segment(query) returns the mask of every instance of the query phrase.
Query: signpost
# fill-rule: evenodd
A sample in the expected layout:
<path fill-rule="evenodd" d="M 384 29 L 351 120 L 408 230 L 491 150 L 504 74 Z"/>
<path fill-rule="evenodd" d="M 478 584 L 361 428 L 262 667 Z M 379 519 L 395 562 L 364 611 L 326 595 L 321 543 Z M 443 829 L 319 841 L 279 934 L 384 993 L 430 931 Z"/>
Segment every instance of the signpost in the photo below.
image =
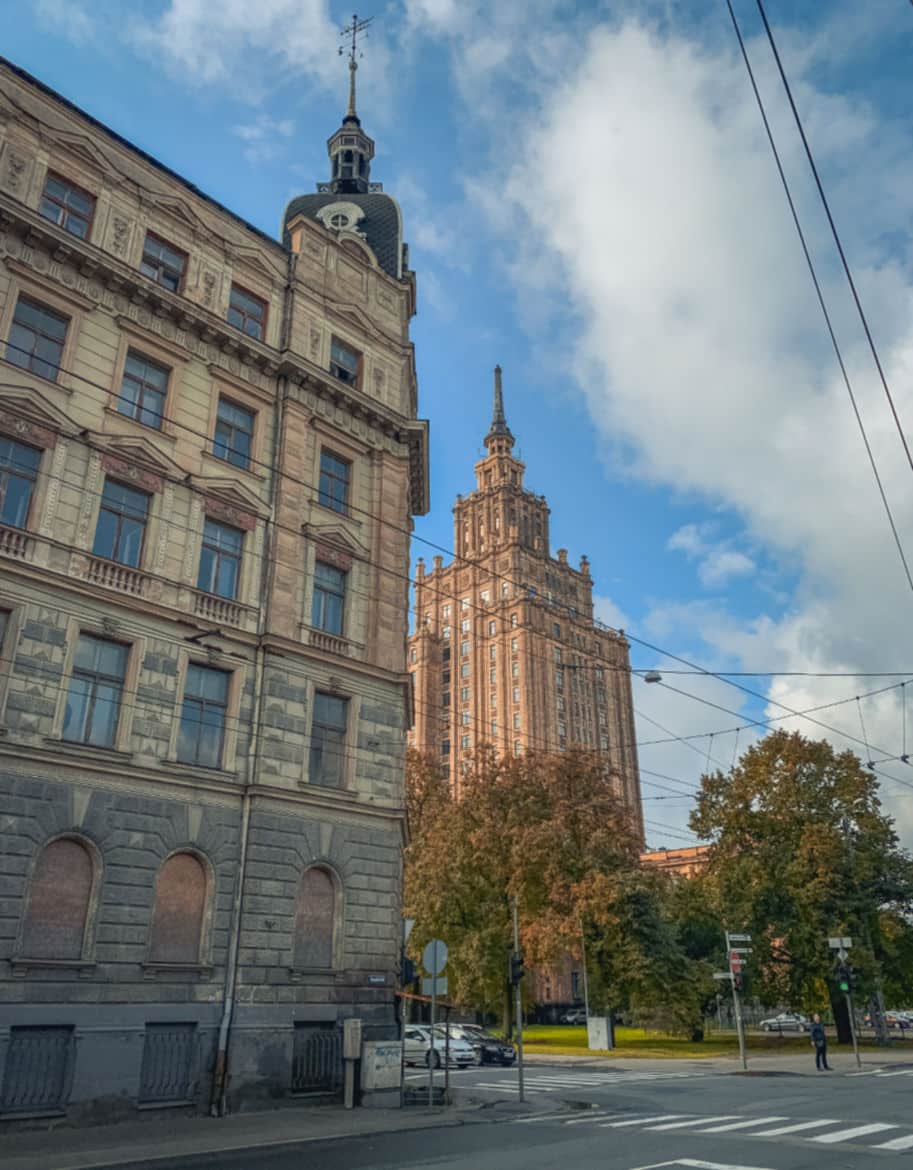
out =
<path fill-rule="evenodd" d="M 446 992 L 446 980 L 437 979 L 446 967 L 448 952 L 447 946 L 442 940 L 433 939 L 425 945 L 422 956 L 422 964 L 432 979 L 422 981 L 424 986 L 430 984 L 431 1003 L 430 1014 L 430 1047 L 428 1055 L 429 1072 L 428 1101 L 430 1107 L 433 1103 L 434 1072 L 436 1063 L 435 1032 L 436 999 L 438 994 Z M 443 991 L 439 993 L 439 985 L 443 982 Z"/>
<path fill-rule="evenodd" d="M 848 957 L 848 952 L 852 947 L 852 939 L 848 937 L 829 937 L 828 942 L 829 949 L 836 951 L 839 965 L 838 973 L 840 980 L 840 988 L 844 993 L 846 1001 L 853 1047 L 857 1068 L 861 1068 L 856 1032 L 854 1006 L 852 996 L 852 986 L 849 976 L 849 972 L 845 965 Z"/>
<path fill-rule="evenodd" d="M 734 947 L 735 943 L 751 943 L 751 936 L 746 934 L 733 934 L 726 932 L 726 947 L 729 958 L 729 971 L 728 976 L 731 982 L 741 1061 L 743 1069 L 747 1071 L 747 1061 L 744 1032 L 739 991 L 739 987 L 742 968 L 742 955 L 751 953 L 751 949 L 744 947 Z"/>
<path fill-rule="evenodd" d="M 513 980 L 515 988 L 515 1005 L 517 1030 L 518 1074 L 518 1098 L 520 1102 L 524 1102 L 523 1033 L 521 980 L 523 976 L 523 968 L 519 945 L 518 918 L 518 905 L 516 895 L 513 899 L 513 921 L 514 961 L 511 965 L 512 975 L 515 966 L 517 975 Z"/>

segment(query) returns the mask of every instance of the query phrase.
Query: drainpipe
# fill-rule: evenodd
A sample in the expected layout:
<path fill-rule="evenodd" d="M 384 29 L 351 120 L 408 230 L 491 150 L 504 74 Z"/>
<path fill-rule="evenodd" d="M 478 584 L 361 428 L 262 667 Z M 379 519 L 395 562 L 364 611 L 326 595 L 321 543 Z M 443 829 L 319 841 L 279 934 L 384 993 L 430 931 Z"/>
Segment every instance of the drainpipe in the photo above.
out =
<path fill-rule="evenodd" d="M 219 1027 L 217 1052 L 213 1075 L 209 1110 L 211 1116 L 225 1116 L 228 1079 L 228 1058 L 237 984 L 239 947 L 248 846 L 253 783 L 259 771 L 259 763 L 264 695 L 263 680 L 265 665 L 264 635 L 268 629 L 276 563 L 272 550 L 275 539 L 275 513 L 288 392 L 288 377 L 282 374 L 278 384 L 278 416 L 273 436 L 271 463 L 270 504 L 271 518 L 268 522 L 263 546 L 268 565 L 264 604 L 260 608 L 255 664 L 255 678 L 249 766 L 241 798 L 241 814 L 239 859 L 228 944 L 222 1014 Z M 293 295 L 294 255 L 289 252 L 280 341 L 280 350 L 285 351 L 288 346 Z"/>

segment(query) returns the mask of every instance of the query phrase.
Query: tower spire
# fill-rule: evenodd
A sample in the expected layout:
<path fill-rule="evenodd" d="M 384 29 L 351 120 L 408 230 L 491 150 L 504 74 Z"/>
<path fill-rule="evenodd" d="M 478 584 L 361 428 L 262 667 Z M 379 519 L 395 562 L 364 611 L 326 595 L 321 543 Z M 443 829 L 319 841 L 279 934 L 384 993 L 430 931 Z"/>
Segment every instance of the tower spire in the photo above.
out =
<path fill-rule="evenodd" d="M 341 35 L 346 38 L 351 37 L 351 44 L 348 51 L 348 65 L 350 77 L 348 106 L 345 121 L 352 119 L 358 122 L 356 107 L 356 79 L 358 51 L 358 37 L 362 34 L 367 35 L 367 29 L 374 18 L 368 18 L 359 22 L 357 14 L 353 14 L 351 24 L 343 29 Z M 343 54 L 344 50 L 341 45 L 338 53 Z"/>
<path fill-rule="evenodd" d="M 497 451 L 510 451 L 514 443 L 514 437 L 507 424 L 503 403 L 502 372 L 500 365 L 496 365 L 494 372 L 494 396 L 492 422 L 484 441 L 490 453 Z"/>
<path fill-rule="evenodd" d="M 345 43 L 339 47 L 339 55 L 348 55 L 349 83 L 348 106 L 340 128 L 328 141 L 328 151 L 332 165 L 330 191 L 337 194 L 363 194 L 369 192 L 370 164 L 374 154 L 374 142 L 362 129 L 356 106 L 356 77 L 359 55 L 359 37 L 366 34 L 373 17 L 360 21 L 357 15 L 353 15 L 351 23 L 340 31 Z"/>

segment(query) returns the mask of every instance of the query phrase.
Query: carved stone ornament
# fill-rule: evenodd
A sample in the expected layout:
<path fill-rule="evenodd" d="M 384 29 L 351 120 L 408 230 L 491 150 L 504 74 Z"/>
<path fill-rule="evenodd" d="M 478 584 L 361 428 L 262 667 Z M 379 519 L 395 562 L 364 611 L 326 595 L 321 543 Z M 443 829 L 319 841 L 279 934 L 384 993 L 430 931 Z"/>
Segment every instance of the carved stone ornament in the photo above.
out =
<path fill-rule="evenodd" d="M 104 469 L 119 478 L 135 484 L 144 490 L 152 492 L 161 491 L 164 484 L 164 478 L 110 454 L 103 455 L 102 464 Z"/>
<path fill-rule="evenodd" d="M 23 439 L 34 445 L 43 449 L 54 446 L 56 439 L 54 432 L 47 428 L 0 407 L 0 432 Z"/>
<path fill-rule="evenodd" d="M 251 531 L 255 529 L 257 522 L 257 517 L 253 514 L 238 508 L 227 502 L 212 496 L 206 496 L 204 502 L 204 507 L 206 515 L 241 529 Z"/>
<path fill-rule="evenodd" d="M 115 254 L 119 256 L 125 255 L 127 248 L 129 232 L 129 223 L 126 219 L 119 217 L 115 217 L 113 221 L 112 238 L 112 248 Z"/>
<path fill-rule="evenodd" d="M 25 157 L 8 149 L 6 159 L 5 184 L 10 191 L 18 193 L 21 185 L 26 163 Z"/>
<path fill-rule="evenodd" d="M 210 308 L 212 307 L 215 291 L 216 277 L 214 273 L 208 270 L 203 273 L 202 281 L 203 285 L 203 303 L 205 307 Z"/>
<path fill-rule="evenodd" d="M 321 562 L 330 564 L 343 571 L 350 571 L 353 561 L 352 554 L 335 546 L 322 542 L 318 542 L 315 547 L 316 559 Z"/>
<path fill-rule="evenodd" d="M 318 356 L 320 344 L 320 335 L 318 331 L 312 328 L 310 334 L 310 352 L 312 359 L 316 359 Z"/>

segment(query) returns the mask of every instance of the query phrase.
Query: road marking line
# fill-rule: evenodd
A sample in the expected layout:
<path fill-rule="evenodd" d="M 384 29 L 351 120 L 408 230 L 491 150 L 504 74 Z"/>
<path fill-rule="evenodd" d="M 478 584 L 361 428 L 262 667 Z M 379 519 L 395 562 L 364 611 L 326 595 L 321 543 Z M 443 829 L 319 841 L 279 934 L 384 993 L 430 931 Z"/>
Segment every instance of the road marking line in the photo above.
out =
<path fill-rule="evenodd" d="M 829 1125 L 840 1125 L 840 1121 L 833 1119 L 818 1119 L 818 1120 L 803 1122 L 754 1133 L 752 1137 L 771 1137 L 784 1135 Z"/>
<path fill-rule="evenodd" d="M 614 1128 L 619 1128 L 640 1125 L 646 1123 L 671 1120 L 675 1118 L 681 1118 L 687 1116 L 680 1114 L 668 1114 L 645 1118 L 641 1117 L 629 1120 L 603 1123 L 603 1127 Z"/>
<path fill-rule="evenodd" d="M 594 1120 L 607 1116 L 596 1110 L 587 1110 L 568 1113 L 539 1114 L 522 1118 L 511 1119 L 511 1123 L 524 1124 L 546 1121 L 555 1121 L 568 1124 L 575 1123 L 576 1119 Z"/>
<path fill-rule="evenodd" d="M 810 1139 L 816 1143 L 829 1144 L 850 1140 L 857 1137 L 894 1128 L 898 1128 L 897 1125 L 884 1123 L 873 1123 L 818 1136 Z"/>
<path fill-rule="evenodd" d="M 699 1132 L 710 1134 L 721 1133 L 744 1129 L 757 1125 L 789 1120 L 787 1117 L 777 1116 L 771 1116 L 767 1117 L 758 1117 L 750 1119 L 711 1127 Z"/>
<path fill-rule="evenodd" d="M 885 1072 L 879 1072 L 875 1074 L 879 1079 L 903 1076 L 909 1076 L 913 1075 L 913 1070 L 905 1069 L 904 1070 Z"/>
<path fill-rule="evenodd" d="M 597 1122 L 595 1121 L 604 1121 L 610 1118 L 620 1116 L 617 1114 L 610 1114 L 594 1111 L 588 1116 L 580 1116 L 565 1122 L 567 1126 Z"/>
<path fill-rule="evenodd" d="M 682 1121 L 674 1121 L 669 1123 L 658 1125 L 650 1125 L 645 1128 L 654 1132 L 661 1132 L 689 1127 L 702 1125 L 708 1122 L 720 1121 L 724 1121 L 736 1118 L 739 1115 L 721 1115 L 714 1117 L 700 1117 Z"/>
<path fill-rule="evenodd" d="M 874 1146 L 875 1149 L 892 1150 L 905 1150 L 913 1147 L 913 1134 L 901 1137 L 892 1139 L 888 1141 Z"/>
<path fill-rule="evenodd" d="M 634 1170 L 662 1170 L 667 1167 L 678 1167 L 693 1168 L 693 1170 L 764 1170 L 764 1168 L 752 1167 L 741 1164 L 722 1164 L 687 1158 L 682 1158 L 637 1168 Z"/>

